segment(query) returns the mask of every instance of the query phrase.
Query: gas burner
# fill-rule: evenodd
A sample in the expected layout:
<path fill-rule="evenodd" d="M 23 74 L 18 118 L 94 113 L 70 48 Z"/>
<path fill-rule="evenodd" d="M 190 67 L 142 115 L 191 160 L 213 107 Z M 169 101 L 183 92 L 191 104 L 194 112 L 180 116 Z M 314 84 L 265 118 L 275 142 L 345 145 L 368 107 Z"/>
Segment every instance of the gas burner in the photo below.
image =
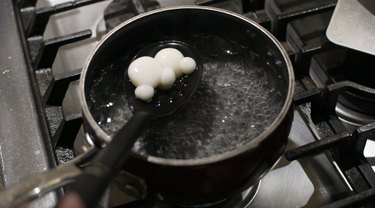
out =
<path fill-rule="evenodd" d="M 346 82 L 341 85 L 340 95 L 337 101 L 336 110 L 337 116 L 341 119 L 350 132 L 356 128 L 356 127 L 370 123 L 375 121 L 375 82 L 372 80 L 374 76 L 374 72 L 372 68 L 375 64 L 375 60 L 372 55 L 366 54 L 348 49 L 341 49 L 332 50 L 318 54 L 313 56 L 310 72 L 312 78 L 319 88 L 325 88 L 331 84 L 335 83 Z"/>
<path fill-rule="evenodd" d="M 357 112 L 338 102 L 335 109 L 338 117 L 343 123 L 347 129 L 351 132 L 353 132 L 357 127 L 374 122 L 375 121 L 375 117 L 367 114 Z"/>
<path fill-rule="evenodd" d="M 341 73 L 334 77 L 335 81 L 348 80 L 363 86 L 358 86 L 359 90 L 350 88 L 339 96 L 336 111 L 341 120 L 350 126 L 360 127 L 359 126 L 371 123 L 375 121 L 375 83 L 373 78 L 375 74 L 373 67 L 375 64 L 375 58 L 371 55 L 349 50 L 341 69 Z"/>

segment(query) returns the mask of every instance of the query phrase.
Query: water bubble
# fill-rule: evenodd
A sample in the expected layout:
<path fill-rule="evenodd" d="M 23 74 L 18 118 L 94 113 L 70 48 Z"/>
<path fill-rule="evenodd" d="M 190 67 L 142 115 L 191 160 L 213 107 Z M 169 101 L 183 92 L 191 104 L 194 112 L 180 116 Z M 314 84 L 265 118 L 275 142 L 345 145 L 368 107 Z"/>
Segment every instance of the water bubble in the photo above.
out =
<path fill-rule="evenodd" d="M 199 50 L 203 63 L 204 73 L 199 88 L 185 107 L 169 117 L 152 123 L 145 134 L 139 138 L 133 149 L 140 154 L 167 158 L 184 159 L 200 158 L 223 153 L 243 146 L 268 128 L 276 117 L 282 106 L 286 90 L 282 87 L 284 83 L 281 76 L 273 66 L 274 61 L 266 63 L 265 59 L 252 51 L 245 44 L 228 40 L 219 45 L 214 45 L 210 48 Z M 116 90 L 102 90 L 106 92 L 116 91 L 114 94 L 103 93 L 92 98 L 92 109 L 98 110 L 95 117 L 97 122 L 108 134 L 112 135 L 131 118 L 133 107 L 126 104 L 126 99 L 122 95 L 122 84 L 112 85 L 114 79 L 120 79 L 123 75 L 123 71 L 119 70 L 116 74 L 116 66 L 112 70 L 105 72 L 111 88 L 115 87 Z M 186 85 L 186 77 L 182 77 L 175 84 Z M 95 85 L 99 87 L 107 80 L 97 79 Z M 215 37 L 204 39 L 202 43 L 210 41 Z M 257 35 L 248 30 L 249 36 Z M 182 92 L 176 92 L 178 96 L 183 96 Z M 195 39 L 199 39 L 198 34 L 194 34 Z M 110 123 L 106 122 L 107 117 L 111 119 Z"/>
<path fill-rule="evenodd" d="M 241 44 L 240 47 L 243 49 L 248 49 L 249 47 Z"/>

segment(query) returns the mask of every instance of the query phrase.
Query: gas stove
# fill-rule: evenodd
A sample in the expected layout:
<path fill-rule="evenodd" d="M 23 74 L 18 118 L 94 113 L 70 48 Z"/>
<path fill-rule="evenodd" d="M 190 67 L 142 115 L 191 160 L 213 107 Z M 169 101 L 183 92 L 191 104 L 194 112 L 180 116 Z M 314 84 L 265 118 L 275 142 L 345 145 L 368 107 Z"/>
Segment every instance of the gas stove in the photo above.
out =
<path fill-rule="evenodd" d="M 259 23 L 277 37 L 286 49 L 293 63 L 296 77 L 295 110 L 292 128 L 286 153 L 271 171 L 256 185 L 230 199 L 205 207 L 362 207 L 373 207 L 375 203 L 375 159 L 375 87 L 371 70 L 375 64 L 374 55 L 334 44 L 326 37 L 326 31 L 338 1 L 334 0 L 316 0 L 312 1 L 296 0 L 203 0 L 199 1 L 139 0 L 79 0 L 72 2 L 53 0 L 3 0 L 0 14 L 1 26 L 0 39 L 2 43 L 0 50 L 0 190 L 18 183 L 29 177 L 68 162 L 81 153 L 91 143 L 84 137 L 78 89 L 81 68 L 87 56 L 104 34 L 123 21 L 149 10 L 181 4 L 194 4 L 224 8 L 241 14 Z M 101 203 L 101 207 L 177 207 L 167 203 L 150 200 L 141 181 L 136 184 L 128 182 L 133 176 L 124 171 L 114 181 Z M 29 207 L 53 207 L 65 189 L 59 189 L 32 202 Z"/>

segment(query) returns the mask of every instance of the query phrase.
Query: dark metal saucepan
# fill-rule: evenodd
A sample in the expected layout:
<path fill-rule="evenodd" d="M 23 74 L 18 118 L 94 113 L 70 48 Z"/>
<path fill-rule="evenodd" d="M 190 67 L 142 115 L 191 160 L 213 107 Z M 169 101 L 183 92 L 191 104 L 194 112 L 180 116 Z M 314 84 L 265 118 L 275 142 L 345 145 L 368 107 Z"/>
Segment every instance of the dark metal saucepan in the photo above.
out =
<path fill-rule="evenodd" d="M 217 70 L 233 70 L 224 63 L 231 60 L 232 53 L 237 53 L 235 48 L 225 48 L 227 43 L 251 50 L 258 58 L 273 67 L 262 70 L 273 70 L 279 74 L 280 84 L 276 87 L 280 94 L 281 103 L 280 108 L 269 123 L 268 127 L 246 143 L 223 153 L 211 155 L 194 159 L 190 158 L 177 159 L 154 156 L 133 151 L 125 165 L 126 170 L 144 179 L 151 193 L 156 193 L 163 198 L 183 204 L 198 204 L 214 202 L 227 198 L 260 180 L 272 167 L 284 152 L 288 140 L 288 136 L 293 118 L 293 108 L 292 101 L 294 89 L 294 79 L 292 66 L 287 54 L 279 42 L 267 31 L 256 23 L 240 15 L 225 10 L 207 7 L 185 6 L 155 10 L 135 17 L 123 23 L 110 32 L 99 44 L 89 57 L 84 67 L 81 79 L 81 100 L 86 136 L 93 140 L 97 149 L 104 147 L 111 139 L 109 131 L 104 129 L 98 124 L 100 119 L 95 114 L 97 96 L 110 97 L 121 91 L 121 85 L 116 85 L 116 80 L 113 80 L 113 86 L 109 85 L 100 93 L 95 91 L 101 76 L 106 76 L 111 69 L 111 63 L 120 61 L 124 66 L 122 74 L 126 71 L 126 67 L 138 52 L 149 45 L 169 41 L 186 43 L 199 53 L 204 67 L 210 67 L 210 57 L 214 57 L 223 53 L 227 53 L 229 57 L 223 58 L 221 63 L 217 63 Z M 95 154 L 95 149 L 84 154 L 83 158 L 38 176 L 38 180 L 31 180 L 16 187 L 7 190 L 0 194 L 0 199 L 7 199 L 2 202 L 6 205 L 18 203 L 42 194 L 62 184 L 66 184 L 72 181 L 82 172 L 79 166 L 91 158 L 90 154 Z M 242 55 L 245 64 L 254 57 L 247 57 L 246 53 Z M 203 71 L 203 80 L 207 78 Z M 34 193 L 37 188 L 39 193 Z M 203 37 L 204 41 L 199 39 Z"/>

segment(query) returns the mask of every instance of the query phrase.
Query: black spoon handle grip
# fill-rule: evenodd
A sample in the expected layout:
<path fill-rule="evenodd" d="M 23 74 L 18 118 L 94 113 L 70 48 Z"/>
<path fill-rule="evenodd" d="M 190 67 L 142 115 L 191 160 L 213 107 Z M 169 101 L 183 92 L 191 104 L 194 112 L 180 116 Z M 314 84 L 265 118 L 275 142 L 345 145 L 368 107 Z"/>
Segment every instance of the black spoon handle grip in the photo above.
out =
<path fill-rule="evenodd" d="M 117 133 L 103 150 L 100 151 L 91 164 L 84 168 L 83 175 L 81 175 L 76 183 L 72 185 L 70 191 L 78 195 L 85 207 L 88 208 L 94 207 L 99 200 L 113 178 L 114 176 L 118 174 L 125 162 L 132 149 L 133 145 L 142 131 L 145 129 L 151 116 L 149 114 L 142 112 L 136 112 L 133 116 Z"/>

